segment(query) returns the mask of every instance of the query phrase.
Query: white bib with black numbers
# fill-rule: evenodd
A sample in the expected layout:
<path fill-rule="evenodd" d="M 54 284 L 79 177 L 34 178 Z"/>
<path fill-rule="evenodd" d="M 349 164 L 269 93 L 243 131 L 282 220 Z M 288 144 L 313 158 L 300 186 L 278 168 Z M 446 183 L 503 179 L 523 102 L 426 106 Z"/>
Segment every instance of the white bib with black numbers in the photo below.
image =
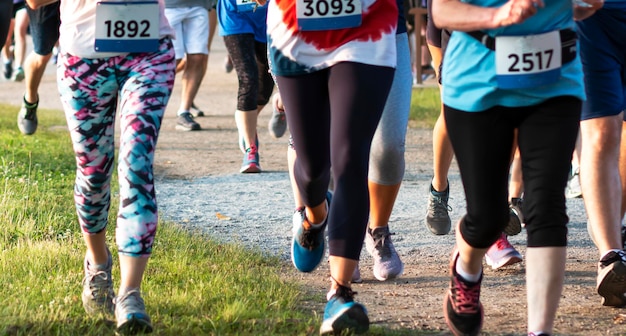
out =
<path fill-rule="evenodd" d="M 298 27 L 300 31 L 315 31 L 341 29 L 358 27 L 361 25 L 362 11 L 361 0 L 296 0 L 296 7 Z"/>
<path fill-rule="evenodd" d="M 160 15 L 158 1 L 116 2 L 102 1 L 97 3 L 96 10 L 95 51 L 100 52 L 153 52 L 158 50 L 159 42 Z"/>
<path fill-rule="evenodd" d="M 497 36 L 495 44 L 495 59 L 497 84 L 499 88 L 508 89 L 519 89 L 540 86 L 555 83 L 560 77 L 562 62 L 562 51 L 559 31 L 553 31 L 544 34 L 521 36 Z"/>

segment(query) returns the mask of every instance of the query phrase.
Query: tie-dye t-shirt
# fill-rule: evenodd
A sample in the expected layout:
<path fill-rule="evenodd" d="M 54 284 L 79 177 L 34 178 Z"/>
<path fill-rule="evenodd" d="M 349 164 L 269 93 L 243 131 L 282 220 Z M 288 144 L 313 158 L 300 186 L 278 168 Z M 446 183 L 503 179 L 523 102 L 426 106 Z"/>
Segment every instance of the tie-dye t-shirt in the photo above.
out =
<path fill-rule="evenodd" d="M 307 4 L 307 0 L 272 0 L 269 4 L 267 21 L 269 58 L 272 71 L 275 75 L 284 76 L 300 75 L 320 70 L 345 61 L 381 66 L 395 67 L 396 61 L 396 42 L 395 37 L 398 18 L 398 10 L 395 0 L 355 0 L 360 1 L 362 12 L 360 23 L 357 27 L 327 30 L 303 31 L 298 23 L 296 6 L 296 2 Z M 351 0 L 342 0 L 343 5 Z"/>

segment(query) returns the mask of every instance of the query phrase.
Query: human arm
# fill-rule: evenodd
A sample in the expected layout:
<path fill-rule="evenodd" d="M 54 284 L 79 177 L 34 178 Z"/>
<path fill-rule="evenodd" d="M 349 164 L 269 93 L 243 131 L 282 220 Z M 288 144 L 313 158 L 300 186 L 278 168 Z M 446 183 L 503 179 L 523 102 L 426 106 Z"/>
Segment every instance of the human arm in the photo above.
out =
<path fill-rule="evenodd" d="M 483 7 L 462 2 L 458 0 L 433 0 L 433 19 L 436 26 L 443 29 L 462 31 L 471 31 L 485 29 L 493 29 L 520 23 L 536 13 L 538 8 L 544 7 L 544 0 L 510 0 L 500 7 Z"/>
<path fill-rule="evenodd" d="M 578 20 L 583 20 L 594 14 L 597 10 L 603 7 L 604 0 L 574 0 L 574 19 L 580 21 Z"/>
<path fill-rule="evenodd" d="M 58 0 L 26 0 L 27 5 L 32 9 L 36 9 L 55 2 L 60 1 Z"/>

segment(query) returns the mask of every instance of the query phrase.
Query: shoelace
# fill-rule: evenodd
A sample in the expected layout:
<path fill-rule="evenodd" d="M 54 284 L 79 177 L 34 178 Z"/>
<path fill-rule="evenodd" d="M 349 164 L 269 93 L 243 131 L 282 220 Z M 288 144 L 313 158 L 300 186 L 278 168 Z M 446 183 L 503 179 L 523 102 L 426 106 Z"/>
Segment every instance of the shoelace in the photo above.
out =
<path fill-rule="evenodd" d="M 358 293 L 349 288 L 342 285 L 337 285 L 339 286 L 335 294 L 335 295 L 340 297 L 344 299 L 344 301 L 349 302 L 353 301 L 354 296 Z"/>
<path fill-rule="evenodd" d="M 434 216 L 445 216 L 448 211 L 449 213 L 452 209 L 448 204 L 442 197 L 434 195 L 432 195 L 433 197 L 433 202 L 430 203 L 430 211 L 433 212 Z"/>
<path fill-rule="evenodd" d="M 470 286 L 460 279 L 454 279 L 455 285 L 451 290 L 454 300 L 454 306 L 456 307 L 456 311 L 461 314 L 473 314 L 479 312 L 479 304 L 480 286 L 476 284 L 473 284 Z"/>
<path fill-rule="evenodd" d="M 303 228 L 303 229 L 300 241 L 300 245 L 305 248 L 309 250 L 311 250 L 315 249 L 319 245 L 316 239 L 319 237 L 319 233 L 320 229 L 312 229 L 314 228 L 308 229 L 309 230 Z"/>
<path fill-rule="evenodd" d="M 133 289 L 116 298 L 115 302 L 116 308 L 129 313 L 143 312 L 145 309 L 145 305 L 143 300 L 138 289 Z"/>
<path fill-rule="evenodd" d="M 374 241 L 375 245 L 375 249 L 378 251 L 381 258 L 389 258 L 392 256 L 393 252 L 390 247 L 390 244 L 386 244 L 387 241 L 393 233 L 385 232 L 387 233 L 377 234 L 372 234 L 372 237 Z"/>
<path fill-rule="evenodd" d="M 247 159 L 248 161 L 252 161 L 256 160 L 257 150 L 255 146 L 252 146 L 246 150 L 247 155 Z"/>
<path fill-rule="evenodd" d="M 90 291 L 93 298 L 97 298 L 102 295 L 106 295 L 108 288 L 110 285 L 110 280 L 106 271 L 93 271 L 87 268 L 87 274 L 83 280 L 83 286 L 85 283 L 89 284 Z"/>
<path fill-rule="evenodd" d="M 499 251 L 507 248 L 512 248 L 512 246 L 508 240 L 503 236 L 496 241 L 496 245 Z"/>
<path fill-rule="evenodd" d="M 24 117 L 24 119 L 31 120 L 33 120 L 35 115 L 36 115 L 36 106 L 31 108 L 27 107 L 26 108 L 26 113 Z"/>

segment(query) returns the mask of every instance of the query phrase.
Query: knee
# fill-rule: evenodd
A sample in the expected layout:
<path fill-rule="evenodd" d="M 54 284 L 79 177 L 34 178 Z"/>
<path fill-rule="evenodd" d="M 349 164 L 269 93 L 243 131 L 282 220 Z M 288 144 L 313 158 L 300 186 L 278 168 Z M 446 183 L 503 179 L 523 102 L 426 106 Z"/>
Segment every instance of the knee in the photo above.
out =
<path fill-rule="evenodd" d="M 505 216 L 497 216 L 497 220 L 493 215 L 491 219 L 483 218 L 479 221 L 475 221 L 467 216 L 461 219 L 459 226 L 460 233 L 466 243 L 475 248 L 488 248 L 500 237 L 502 230 L 508 219 L 508 211 Z M 495 224 L 487 224 L 489 223 L 497 223 Z"/>

